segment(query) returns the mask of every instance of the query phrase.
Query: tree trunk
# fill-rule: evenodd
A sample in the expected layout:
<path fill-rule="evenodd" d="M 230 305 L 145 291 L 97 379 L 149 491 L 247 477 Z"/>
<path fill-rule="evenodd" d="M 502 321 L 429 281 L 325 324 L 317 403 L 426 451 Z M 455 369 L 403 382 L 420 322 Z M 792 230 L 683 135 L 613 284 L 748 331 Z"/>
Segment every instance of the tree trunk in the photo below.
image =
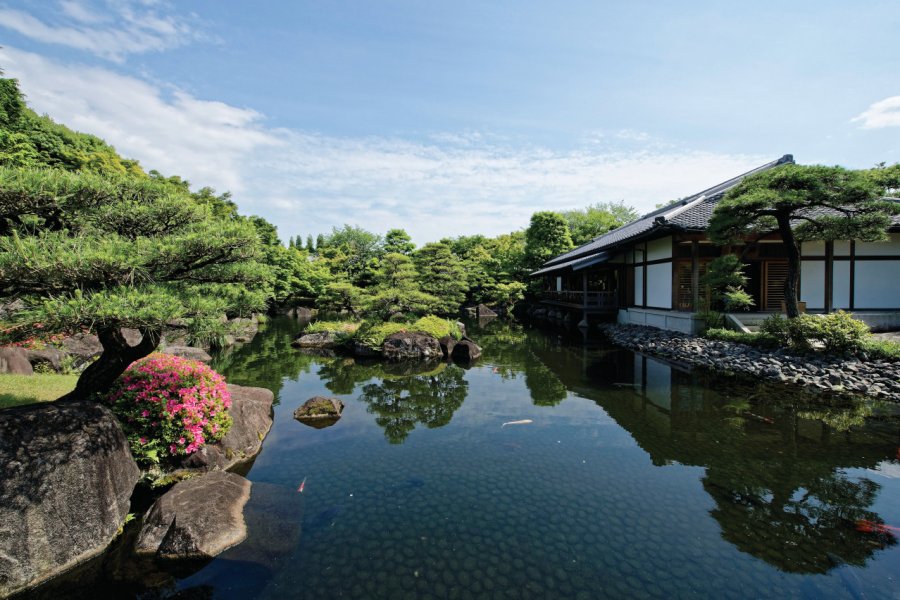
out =
<path fill-rule="evenodd" d="M 148 355 L 155 350 L 160 341 L 161 333 L 160 329 L 141 329 L 142 340 L 134 346 L 130 346 L 124 337 L 120 328 L 105 328 L 98 331 L 98 337 L 103 347 L 103 353 L 82 372 L 73 391 L 66 395 L 60 400 L 74 400 L 93 399 L 99 402 L 103 401 L 102 394 L 108 391 L 117 378 L 124 372 L 131 363 Z"/>
<path fill-rule="evenodd" d="M 787 315 L 789 319 L 799 317 L 798 293 L 800 268 L 800 249 L 790 225 L 790 217 L 786 214 L 777 216 L 779 232 L 783 240 L 787 255 L 787 276 L 784 287 L 784 295 Z"/>

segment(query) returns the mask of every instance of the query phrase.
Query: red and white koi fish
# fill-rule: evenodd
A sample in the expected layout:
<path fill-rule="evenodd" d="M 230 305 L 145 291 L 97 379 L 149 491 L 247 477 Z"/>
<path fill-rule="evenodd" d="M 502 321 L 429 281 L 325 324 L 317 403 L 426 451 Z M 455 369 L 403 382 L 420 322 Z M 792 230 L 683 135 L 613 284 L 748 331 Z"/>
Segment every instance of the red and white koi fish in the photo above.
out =
<path fill-rule="evenodd" d="M 521 419 L 523 420 L 518 420 L 514 421 L 506 422 L 501 425 L 501 429 L 509 425 L 522 425 L 529 424 L 533 423 L 533 420 L 529 419 Z"/>
<path fill-rule="evenodd" d="M 855 522 L 857 531 L 868 533 L 877 533 L 900 532 L 900 527 L 896 527 L 867 520 L 859 520 Z"/>
<path fill-rule="evenodd" d="M 297 493 L 303 493 L 305 488 L 305 484 L 307 479 L 308 478 L 304 477 L 297 490 Z"/>

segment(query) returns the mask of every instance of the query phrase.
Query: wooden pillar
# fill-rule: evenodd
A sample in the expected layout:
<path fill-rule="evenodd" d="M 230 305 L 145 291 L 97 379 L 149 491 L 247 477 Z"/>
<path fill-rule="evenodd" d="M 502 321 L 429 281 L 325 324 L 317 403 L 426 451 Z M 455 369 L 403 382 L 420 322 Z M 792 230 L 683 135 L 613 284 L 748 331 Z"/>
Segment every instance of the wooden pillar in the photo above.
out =
<path fill-rule="evenodd" d="M 584 327 L 584 328 L 588 327 L 587 308 L 588 303 L 587 301 L 588 297 L 587 282 L 588 279 L 586 270 L 582 272 L 582 284 L 583 300 L 582 304 L 583 308 L 582 315 L 582 320 L 576 325 L 580 328 Z"/>
<path fill-rule="evenodd" d="M 699 303 L 699 288 L 700 284 L 699 267 L 699 241 L 694 239 L 691 243 L 691 278 L 692 294 L 691 298 L 692 306 L 692 310 L 696 312 L 700 310 Z"/>
<path fill-rule="evenodd" d="M 825 241 L 825 261 L 824 284 L 824 307 L 825 313 L 830 313 L 833 309 L 833 276 L 834 268 L 834 245 L 833 241 Z"/>

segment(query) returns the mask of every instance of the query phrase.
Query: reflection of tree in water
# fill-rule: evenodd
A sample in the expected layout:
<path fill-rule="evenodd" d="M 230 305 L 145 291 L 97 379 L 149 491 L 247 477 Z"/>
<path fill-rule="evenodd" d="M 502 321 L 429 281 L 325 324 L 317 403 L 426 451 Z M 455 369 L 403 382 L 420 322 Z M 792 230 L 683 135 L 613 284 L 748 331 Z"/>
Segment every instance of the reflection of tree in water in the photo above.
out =
<path fill-rule="evenodd" d="M 316 357 L 300 353 L 289 345 L 303 326 L 298 320 L 287 317 L 274 317 L 260 327 L 260 332 L 248 343 L 235 346 L 216 353 L 211 365 L 215 370 L 224 375 L 229 383 L 267 388 L 275 392 L 275 402 L 278 402 L 283 379 L 297 379 L 301 373 L 308 373 Z"/>
<path fill-rule="evenodd" d="M 455 411 L 461 406 L 467 395 L 468 385 L 464 378 L 465 371 L 454 365 L 448 365 L 444 368 L 425 374 L 387 378 L 380 382 L 363 385 L 360 399 L 369 405 L 369 412 L 376 414 L 376 422 L 384 429 L 386 438 L 392 443 L 402 443 L 418 422 L 429 428 L 437 428 L 449 423 Z"/>
<path fill-rule="evenodd" d="M 804 484 L 774 474 L 761 481 L 747 481 L 747 471 L 726 472 L 709 469 L 703 480 L 704 489 L 712 496 L 718 506 L 710 512 L 722 528 L 722 537 L 740 550 L 761 558 L 784 571 L 799 573 L 823 573 L 843 563 L 862 567 L 875 551 L 897 543 L 895 537 L 888 532 L 867 531 L 856 524 L 865 521 L 880 523 L 879 515 L 869 510 L 881 486 L 867 479 L 853 481 L 840 471 L 834 471 L 823 477 L 817 477 Z"/>
<path fill-rule="evenodd" d="M 493 366 L 495 374 L 505 379 L 514 379 L 523 374 L 525 383 L 534 404 L 540 406 L 554 406 L 567 397 L 566 387 L 552 369 L 539 359 L 536 353 L 559 345 L 551 343 L 551 338 L 537 331 L 528 331 L 521 325 L 505 319 L 492 319 L 484 325 L 476 328 L 473 332 L 482 347 L 484 355 Z"/>

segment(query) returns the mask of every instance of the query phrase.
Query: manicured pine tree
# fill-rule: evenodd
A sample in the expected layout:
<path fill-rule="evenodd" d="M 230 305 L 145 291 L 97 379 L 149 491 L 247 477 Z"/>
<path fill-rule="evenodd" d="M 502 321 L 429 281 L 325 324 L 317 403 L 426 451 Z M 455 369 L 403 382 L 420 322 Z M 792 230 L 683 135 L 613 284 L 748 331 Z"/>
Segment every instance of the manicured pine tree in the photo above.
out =
<path fill-rule="evenodd" d="M 427 244 L 418 250 L 413 257 L 419 274 L 418 281 L 422 291 L 433 296 L 438 299 L 437 312 L 441 314 L 454 314 L 458 312 L 464 302 L 468 287 L 467 278 L 462 262 L 451 250 L 449 244 L 442 242 Z"/>

